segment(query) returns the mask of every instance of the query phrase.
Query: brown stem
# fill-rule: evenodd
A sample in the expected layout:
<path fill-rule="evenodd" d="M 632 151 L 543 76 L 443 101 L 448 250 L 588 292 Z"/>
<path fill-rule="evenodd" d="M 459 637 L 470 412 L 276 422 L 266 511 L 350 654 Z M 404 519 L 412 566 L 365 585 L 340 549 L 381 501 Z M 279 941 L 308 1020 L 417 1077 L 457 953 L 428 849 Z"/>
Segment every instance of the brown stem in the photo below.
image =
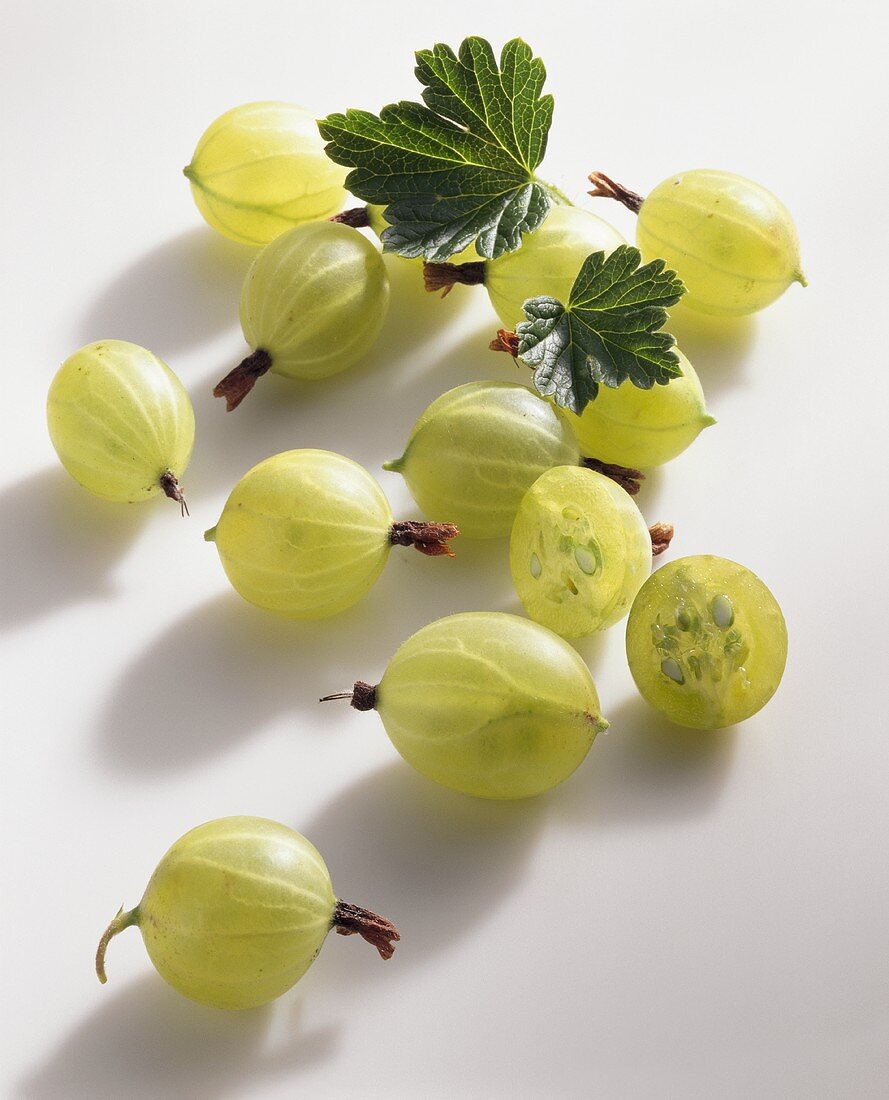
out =
<path fill-rule="evenodd" d="M 189 515 L 189 511 L 181 488 L 176 477 L 172 471 L 168 469 L 160 476 L 159 483 L 165 494 L 169 498 L 179 503 L 182 517 Z"/>
<path fill-rule="evenodd" d="M 427 556 L 435 556 L 446 555 L 450 557 L 455 556 L 447 542 L 459 535 L 459 530 L 455 525 L 447 523 L 432 523 L 413 521 L 395 521 L 390 528 L 389 540 L 392 545 L 411 546 Z"/>
<path fill-rule="evenodd" d="M 369 711 L 376 708 L 376 686 L 363 681 L 357 681 L 350 691 L 337 692 L 320 698 L 320 702 L 348 699 L 353 708 L 360 711 Z"/>
<path fill-rule="evenodd" d="M 381 957 L 385 960 L 391 958 L 395 950 L 394 943 L 399 941 L 401 937 L 394 925 L 384 918 L 370 911 L 343 901 L 338 900 L 331 924 L 338 934 L 348 936 L 357 934 L 377 949 Z"/>
<path fill-rule="evenodd" d="M 370 225 L 367 207 L 363 206 L 346 210 L 329 218 L 329 221 L 346 225 L 357 228 L 364 228 Z"/>
<path fill-rule="evenodd" d="M 588 177 L 590 182 L 594 185 L 594 189 L 587 193 L 594 197 L 604 197 L 617 200 L 634 213 L 638 213 L 644 201 L 643 197 L 620 184 L 601 172 L 592 172 Z"/>
<path fill-rule="evenodd" d="M 231 411 L 237 407 L 252 389 L 258 378 L 262 377 L 271 367 L 273 360 L 269 352 L 262 348 L 257 348 L 216 385 L 213 391 L 214 397 L 224 397 L 226 401 L 227 411 Z"/>
<path fill-rule="evenodd" d="M 642 472 L 636 469 L 608 463 L 589 457 L 584 457 L 581 461 L 583 466 L 600 473 L 614 481 L 623 488 L 631 495 L 636 495 L 641 487 L 641 482 L 645 476 Z"/>
<path fill-rule="evenodd" d="M 519 340 L 518 335 L 514 332 L 503 329 L 499 329 L 495 338 L 489 343 L 489 350 L 509 353 L 515 360 L 519 353 Z"/>
<path fill-rule="evenodd" d="M 652 544 L 652 555 L 656 556 L 667 550 L 671 543 L 674 533 L 674 529 L 673 525 L 666 523 L 656 523 L 649 528 L 649 532 Z"/>
<path fill-rule="evenodd" d="M 446 297 L 457 283 L 464 285 L 479 285 L 485 283 L 485 261 L 471 261 L 460 264 L 424 262 L 423 273 L 425 288 L 428 292 L 442 291 L 441 297 Z"/>
<path fill-rule="evenodd" d="M 122 905 L 118 912 L 101 937 L 97 950 L 95 960 L 96 973 L 100 983 L 105 984 L 107 980 L 105 968 L 105 956 L 108 945 L 113 937 L 132 925 L 138 924 L 139 916 L 138 907 L 124 913 Z"/>

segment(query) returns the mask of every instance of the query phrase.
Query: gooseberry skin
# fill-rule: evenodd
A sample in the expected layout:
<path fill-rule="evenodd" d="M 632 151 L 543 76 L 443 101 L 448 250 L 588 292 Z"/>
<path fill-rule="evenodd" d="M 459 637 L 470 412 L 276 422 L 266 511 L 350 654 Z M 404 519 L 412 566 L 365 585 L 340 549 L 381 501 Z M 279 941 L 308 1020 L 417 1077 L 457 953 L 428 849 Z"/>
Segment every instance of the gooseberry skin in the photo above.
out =
<path fill-rule="evenodd" d="M 327 158 L 314 116 L 299 106 L 280 102 L 257 102 L 235 107 L 217 118 L 201 136 L 189 166 L 185 170 L 197 208 L 209 225 L 232 240 L 261 247 L 297 224 L 330 217 L 340 209 L 346 195 L 343 185 L 345 170 Z"/>
<path fill-rule="evenodd" d="M 580 450 L 569 427 L 554 407 L 520 384 L 502 382 L 473 382 L 454 388 L 432 402 L 414 425 L 403 456 L 383 468 L 402 473 L 416 502 L 428 516 L 446 516 L 458 526 L 463 537 L 484 539 L 508 536 L 523 495 L 543 471 L 555 465 L 580 464 Z"/>
<path fill-rule="evenodd" d="M 592 253 L 602 251 L 609 254 L 626 242 L 622 235 L 605 221 L 586 210 L 574 206 L 558 205 L 553 207 L 541 227 L 523 238 L 521 248 L 486 262 L 484 280 L 493 308 L 505 326 L 512 330 L 524 317 L 522 306 L 526 300 L 548 295 L 567 305 L 571 290 L 584 261 Z"/>
<path fill-rule="evenodd" d="M 216 527 L 204 537 L 216 544 L 225 572 L 236 591 L 247 601 L 278 616 L 293 619 L 315 619 L 331 616 L 356 603 L 368 592 L 383 570 L 391 547 L 389 533 L 393 518 L 389 504 L 379 484 L 364 468 L 344 456 L 322 450 L 301 449 L 274 455 L 251 469 L 233 489 Z"/>
<path fill-rule="evenodd" d="M 82 486 L 100 498 L 117 502 L 141 502 L 164 492 L 161 480 L 168 472 L 177 480 L 188 466 L 194 444 L 195 424 L 191 401 L 183 385 L 166 364 L 145 348 L 122 340 L 103 340 L 82 347 L 62 364 L 51 383 L 47 403 L 47 421 L 51 441 L 65 469 Z"/>
<path fill-rule="evenodd" d="M 280 235 L 260 252 L 247 272 L 240 300 L 240 319 L 244 337 L 251 348 L 264 350 L 271 356 L 271 371 L 292 379 L 315 380 L 333 375 L 351 366 L 367 353 L 380 332 L 389 305 L 389 279 L 379 252 L 369 240 L 350 226 L 328 222 L 311 222 Z"/>
<path fill-rule="evenodd" d="M 243 1009 L 265 1004 L 287 991 L 302 977 L 319 952 L 331 927 L 336 901 L 327 867 L 317 850 L 305 837 L 282 825 L 261 818 L 233 817 L 209 822 L 190 831 L 172 846 L 155 870 L 138 907 L 138 924 L 151 961 L 161 976 L 180 993 L 193 1000 L 218 1008 Z"/>
<path fill-rule="evenodd" d="M 651 537 L 640 512 L 627 492 L 608 478 L 592 470 L 564 466 L 545 471 L 525 494 L 517 513 L 510 538 L 510 567 L 516 591 L 529 617 L 565 638 L 579 638 L 607 628 L 624 616 L 649 573 L 652 557 Z"/>
<path fill-rule="evenodd" d="M 781 609 L 766 585 L 748 569 L 722 557 L 703 555 L 677 559 L 656 570 L 638 593 L 627 623 L 626 646 L 629 665 L 638 690 L 650 705 L 676 724 L 712 731 L 744 721 L 761 709 L 778 689 L 787 660 L 787 629 Z"/>
<path fill-rule="evenodd" d="M 376 690 L 376 707 L 394 747 L 413 768 L 433 781 L 466 794 L 492 799 L 520 799 L 541 793 L 564 781 L 584 760 L 597 733 L 606 728 L 592 676 L 577 652 L 553 633 L 518 616 L 493 612 L 472 612 L 453 615 L 431 623 L 409 638 L 393 656 Z"/>
<path fill-rule="evenodd" d="M 692 309 L 711 314 L 736 316 L 757 312 L 775 301 L 794 280 L 806 285 L 801 270 L 799 239 L 790 214 L 774 194 L 753 181 L 731 173 L 714 170 L 694 170 L 674 175 L 657 186 L 645 199 L 638 212 L 636 240 L 645 261 L 661 258 L 680 275 L 687 292 L 682 301 Z"/>
<path fill-rule="evenodd" d="M 659 466 L 676 457 L 691 445 L 703 429 L 716 422 L 707 412 L 704 394 L 700 381 L 692 365 L 681 351 L 675 348 L 682 374 L 665 385 L 656 385 L 644 390 L 627 381 L 616 388 L 600 385 L 596 398 L 588 404 L 579 416 L 568 409 L 564 414 L 576 437 L 582 451 L 604 462 L 626 466 L 647 468 Z"/>

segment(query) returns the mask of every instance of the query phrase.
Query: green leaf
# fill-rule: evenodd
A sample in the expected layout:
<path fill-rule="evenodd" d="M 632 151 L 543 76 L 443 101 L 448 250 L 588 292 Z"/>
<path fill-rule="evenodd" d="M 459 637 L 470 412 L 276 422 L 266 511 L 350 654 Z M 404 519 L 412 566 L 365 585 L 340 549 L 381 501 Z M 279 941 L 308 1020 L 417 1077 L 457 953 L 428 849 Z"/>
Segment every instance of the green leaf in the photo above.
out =
<path fill-rule="evenodd" d="M 572 288 L 566 306 L 551 297 L 537 297 L 523 303 L 527 320 L 517 325 L 519 358 L 535 369 L 534 383 L 539 392 L 579 415 L 597 395 L 600 383 L 613 388 L 628 380 L 641 389 L 666 384 L 681 373 L 672 335 L 659 331 L 667 319 L 666 307 L 677 303 L 685 290 L 678 276 L 659 259 L 640 267 L 641 253 L 636 249 L 623 244 L 608 256 L 597 251 L 586 258 Z"/>
<path fill-rule="evenodd" d="M 385 250 L 441 262 L 474 243 L 480 255 L 489 259 L 519 248 L 523 234 L 540 227 L 552 202 L 549 188 L 533 176 L 543 157 L 553 113 L 553 98 L 540 95 L 546 73 L 542 62 L 533 56 L 530 47 L 518 38 L 505 44 L 498 66 L 490 43 L 474 36 L 464 40 L 457 55 L 445 44 L 417 53 L 416 75 L 424 85 L 423 104 L 404 101 L 384 107 L 378 116 L 358 109 L 330 115 L 318 123 L 329 158 L 352 169 L 345 182 L 350 192 L 367 202 L 387 205 L 384 215 L 389 224 L 382 237 Z"/>

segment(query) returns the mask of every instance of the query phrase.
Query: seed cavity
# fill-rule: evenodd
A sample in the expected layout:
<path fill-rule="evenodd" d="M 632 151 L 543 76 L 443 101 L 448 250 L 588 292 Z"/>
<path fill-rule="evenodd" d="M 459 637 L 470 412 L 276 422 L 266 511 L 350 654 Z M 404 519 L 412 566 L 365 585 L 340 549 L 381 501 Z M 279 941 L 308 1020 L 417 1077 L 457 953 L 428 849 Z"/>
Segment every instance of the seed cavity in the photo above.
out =
<path fill-rule="evenodd" d="M 691 614 L 684 608 L 676 612 L 676 624 L 680 630 L 686 632 L 690 629 L 692 621 Z"/>
<path fill-rule="evenodd" d="M 725 594 L 720 594 L 711 599 L 710 608 L 714 623 L 721 629 L 726 629 L 733 625 L 734 619 L 734 613 L 732 604 L 729 598 Z"/>
<path fill-rule="evenodd" d="M 661 662 L 661 670 L 665 675 L 678 684 L 683 685 L 685 680 L 682 670 L 678 662 L 672 658 L 667 658 Z"/>
<path fill-rule="evenodd" d="M 562 515 L 564 519 L 573 522 L 577 522 L 581 517 L 581 513 L 575 507 L 567 506 L 562 509 Z"/>
<path fill-rule="evenodd" d="M 530 573 L 535 580 L 541 576 L 542 570 L 542 565 L 537 553 L 532 553 L 530 560 Z"/>
<path fill-rule="evenodd" d="M 566 574 L 563 579 L 565 586 L 572 595 L 578 595 L 579 591 L 576 585 L 570 575 Z"/>

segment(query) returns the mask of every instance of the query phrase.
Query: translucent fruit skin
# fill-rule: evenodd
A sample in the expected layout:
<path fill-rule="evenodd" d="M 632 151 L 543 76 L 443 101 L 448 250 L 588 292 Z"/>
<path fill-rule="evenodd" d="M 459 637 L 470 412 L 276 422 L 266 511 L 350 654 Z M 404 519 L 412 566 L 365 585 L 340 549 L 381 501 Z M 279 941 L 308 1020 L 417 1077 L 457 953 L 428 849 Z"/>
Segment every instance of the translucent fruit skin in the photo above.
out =
<path fill-rule="evenodd" d="M 747 179 L 727 172 L 711 170 L 695 170 L 675 175 L 657 186 L 640 206 L 637 224 L 637 243 L 645 261 L 660 257 L 679 274 L 688 291 L 682 302 L 694 309 L 710 314 L 741 315 L 757 312 L 778 298 L 793 281 L 805 282 L 801 272 L 798 234 L 787 209 L 769 190 Z"/>
<path fill-rule="evenodd" d="M 510 566 L 516 591 L 529 616 L 567 639 L 581 637 L 609 627 L 624 616 L 649 573 L 652 557 L 651 538 L 640 512 L 626 491 L 604 475 L 579 467 L 557 467 L 542 474 L 522 499 L 510 537 Z"/>
<path fill-rule="evenodd" d="M 555 465 L 579 464 L 580 452 L 570 429 L 552 406 L 522 385 L 500 382 L 474 382 L 452 389 L 430 404 L 414 426 L 403 457 L 384 467 L 402 473 L 415 500 L 431 520 L 445 516 L 459 527 L 462 537 L 484 538 L 507 537 L 523 495 L 543 471 Z"/>
<path fill-rule="evenodd" d="M 281 102 L 255 102 L 237 107 L 218 117 L 202 135 L 186 172 L 197 208 L 209 225 L 229 238 L 260 247 L 301 222 L 328 218 L 340 209 L 346 195 L 342 185 L 346 171 L 326 157 L 315 119 L 304 108 Z"/>
<path fill-rule="evenodd" d="M 542 226 L 535 232 L 525 236 L 520 249 L 487 262 L 485 270 L 485 284 L 493 307 L 504 325 L 511 329 L 525 318 L 522 308 L 524 302 L 532 297 L 550 296 L 566 304 L 575 280 L 585 259 L 593 252 L 604 251 L 607 255 L 626 242 L 619 232 L 597 216 L 578 207 L 557 205 L 552 208 Z"/>
<path fill-rule="evenodd" d="M 245 339 L 252 349 L 265 349 L 272 357 L 272 371 L 287 377 L 308 380 L 324 378 L 344 370 L 360 359 L 373 345 L 385 319 L 389 302 L 389 279 L 381 257 L 374 245 L 354 228 L 337 223 L 315 222 L 287 231 L 260 252 L 247 273 L 240 300 L 240 319 Z"/>
<path fill-rule="evenodd" d="M 749 569 L 721 557 L 705 555 L 678 559 L 656 570 L 642 588 L 633 605 L 627 625 L 626 643 L 629 665 L 639 691 L 650 705 L 677 724 L 700 729 L 719 729 L 745 720 L 762 708 L 774 694 L 782 678 L 787 656 L 787 630 L 781 610 L 768 588 Z"/>
<path fill-rule="evenodd" d="M 374 478 L 362 466 L 334 452 L 304 449 L 276 454 L 251 469 L 232 490 L 216 528 L 204 537 L 215 541 L 225 571 L 233 587 L 247 602 L 289 619 L 316 619 L 333 615 L 358 602 L 370 589 L 384 568 L 390 550 L 389 530 L 393 520 L 388 501 Z"/>
<path fill-rule="evenodd" d="M 209 822 L 188 832 L 171 847 L 154 872 L 138 908 L 138 924 L 151 961 L 162 977 L 181 994 L 195 1001 L 218 1008 L 243 1009 L 265 1004 L 287 991 L 300 979 L 317 955 L 331 927 L 336 901 L 327 867 L 315 847 L 297 832 L 271 821 L 253 817 L 231 817 Z"/>
<path fill-rule="evenodd" d="M 420 773 L 442 785 L 475 796 L 494 799 L 518 799 L 538 794 L 564 781 L 584 759 L 597 733 L 608 725 L 601 717 L 598 697 L 588 669 L 574 649 L 551 632 L 520 617 L 500 613 L 474 612 L 449 616 L 424 627 L 402 645 L 391 660 L 376 692 L 376 706 L 389 736 L 400 755 Z"/>
<path fill-rule="evenodd" d="M 703 429 L 716 421 L 707 413 L 704 395 L 698 376 L 688 359 L 676 348 L 682 374 L 665 386 L 655 385 L 645 391 L 628 381 L 613 389 L 601 384 L 597 396 L 579 416 L 567 409 L 564 415 L 574 432 L 582 451 L 602 461 L 632 467 L 655 467 L 673 459 L 691 445 Z"/>
<path fill-rule="evenodd" d="M 104 340 L 82 347 L 63 363 L 48 390 L 47 419 L 51 441 L 65 469 L 86 489 L 104 499 L 121 502 L 140 502 L 162 493 L 160 478 L 168 471 L 179 479 L 188 465 L 193 448 L 195 425 L 191 401 L 180 381 L 162 361 L 143 347 L 120 340 Z"/>

